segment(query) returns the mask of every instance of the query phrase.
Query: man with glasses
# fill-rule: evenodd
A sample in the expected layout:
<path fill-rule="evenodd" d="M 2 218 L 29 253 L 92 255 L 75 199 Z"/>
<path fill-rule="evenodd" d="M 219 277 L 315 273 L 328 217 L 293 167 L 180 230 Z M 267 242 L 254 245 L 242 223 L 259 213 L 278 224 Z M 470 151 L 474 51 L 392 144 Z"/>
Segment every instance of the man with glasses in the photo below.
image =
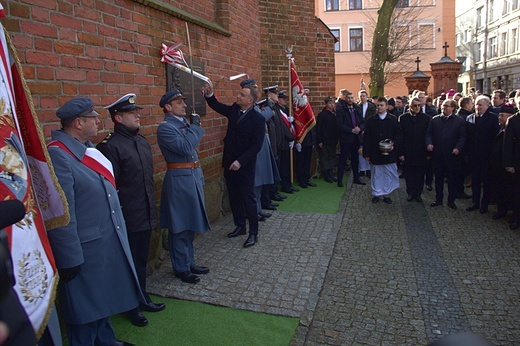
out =
<path fill-rule="evenodd" d="M 130 247 L 140 286 L 146 301 L 141 304 L 141 310 L 152 312 L 162 311 L 165 307 L 164 303 L 154 304 L 146 292 L 146 269 L 152 230 L 156 229 L 158 225 L 157 208 L 155 198 L 153 175 L 153 159 L 150 145 L 144 137 L 139 134 L 140 124 L 140 112 L 142 108 L 136 105 L 136 94 L 127 94 L 104 108 L 108 110 L 114 125 L 114 133 L 110 133 L 97 147 L 112 163 L 118 194 L 122 207 L 123 214 L 125 219 Z M 139 326 L 144 326 L 148 324 L 146 317 L 137 308 L 128 312 L 128 316 L 132 324 Z"/>
<path fill-rule="evenodd" d="M 431 119 L 427 114 L 421 112 L 421 104 L 419 98 L 416 97 L 411 100 L 408 113 L 403 114 L 399 117 L 399 121 L 403 134 L 402 155 L 399 159 L 401 160 L 406 184 L 407 197 L 407 201 L 412 202 L 415 198 L 418 202 L 422 202 L 421 194 L 423 190 L 425 173 L 427 162 L 427 155 L 428 153 L 424 144 L 427 129 Z"/>
<path fill-rule="evenodd" d="M 448 206 L 452 209 L 458 209 L 454 202 L 458 194 L 457 182 L 457 178 L 462 167 L 461 153 L 466 143 L 466 130 L 465 121 L 454 114 L 457 105 L 455 101 L 451 100 L 445 100 L 442 105 L 442 113 L 434 117 L 431 121 L 428 128 L 425 142 L 428 151 L 432 152 L 432 162 L 435 179 L 435 190 L 436 196 L 435 200 L 431 203 L 431 208 L 443 205 L 444 187 L 444 180 L 447 176 L 448 188 Z"/>

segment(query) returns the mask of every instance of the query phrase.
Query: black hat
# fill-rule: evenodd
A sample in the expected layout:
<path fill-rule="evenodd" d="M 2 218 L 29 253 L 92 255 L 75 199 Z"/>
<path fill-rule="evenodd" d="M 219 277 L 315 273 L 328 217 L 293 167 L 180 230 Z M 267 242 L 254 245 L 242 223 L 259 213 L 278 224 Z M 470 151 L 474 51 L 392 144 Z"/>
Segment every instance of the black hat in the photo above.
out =
<path fill-rule="evenodd" d="M 288 98 L 288 96 L 286 94 L 286 90 L 283 90 L 279 92 L 278 95 L 279 98 Z"/>
<path fill-rule="evenodd" d="M 90 98 L 81 98 L 77 97 L 69 100 L 57 110 L 56 114 L 58 118 L 62 119 L 66 119 L 84 116 L 99 116 L 99 113 L 94 110 L 94 104 Z"/>
<path fill-rule="evenodd" d="M 327 104 L 329 102 L 334 102 L 334 98 L 330 96 L 329 96 L 325 98 L 324 99 L 324 103 Z"/>
<path fill-rule="evenodd" d="M 515 98 L 517 93 L 517 90 L 513 90 L 509 95 L 508 97 L 511 99 Z"/>
<path fill-rule="evenodd" d="M 136 94 L 131 93 L 127 94 L 119 99 L 113 103 L 109 105 L 104 107 L 104 108 L 109 110 L 109 111 L 112 116 L 118 114 L 116 113 L 125 112 L 129 112 L 135 109 L 142 109 L 142 107 L 139 107 L 135 105 Z"/>
<path fill-rule="evenodd" d="M 277 93 L 277 91 L 278 85 L 273 86 L 267 87 L 263 89 L 265 93 L 271 92 L 273 93 Z"/>
<path fill-rule="evenodd" d="M 241 80 L 240 87 L 243 88 L 249 85 L 253 86 L 257 86 L 255 79 L 249 78 L 242 81 Z"/>
<path fill-rule="evenodd" d="M 169 103 L 175 99 L 179 98 L 186 99 L 178 89 L 174 89 L 164 94 L 166 95 L 163 95 L 159 103 L 159 106 L 163 108 L 165 105 Z"/>
<path fill-rule="evenodd" d="M 393 98 L 389 98 L 387 101 L 388 105 L 390 105 L 394 107 L 395 107 L 395 99 Z"/>
<path fill-rule="evenodd" d="M 507 104 L 503 104 L 500 108 L 500 113 L 516 114 L 514 113 L 516 113 L 514 106 L 509 103 L 505 103 Z"/>

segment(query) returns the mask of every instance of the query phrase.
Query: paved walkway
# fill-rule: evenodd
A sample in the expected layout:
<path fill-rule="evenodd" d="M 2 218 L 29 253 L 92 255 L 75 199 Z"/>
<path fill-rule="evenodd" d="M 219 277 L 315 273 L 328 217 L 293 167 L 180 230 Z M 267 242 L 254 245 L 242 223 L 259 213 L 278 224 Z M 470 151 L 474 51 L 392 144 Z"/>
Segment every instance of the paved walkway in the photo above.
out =
<path fill-rule="evenodd" d="M 480 333 L 498 345 L 520 345 L 520 231 L 510 231 L 505 220 L 497 221 L 490 219 L 495 207 L 487 214 L 465 211 L 468 201 L 457 200 L 457 211 L 445 207 L 429 208 L 434 192 L 424 192 L 424 203 L 407 202 L 403 188 L 392 194 L 394 204 L 371 204 L 370 186 L 353 186 L 349 183 L 339 211 L 336 215 L 277 212 L 260 226 L 259 243 L 248 249 L 241 248 L 246 237 L 227 239 L 226 234 L 234 228 L 229 215 L 213 225 L 214 231 L 197 238 L 195 243 L 198 262 L 211 268 L 210 274 L 202 276 L 202 281 L 194 286 L 173 278 L 171 265 L 168 259 L 148 280 L 148 290 L 157 294 L 236 308 L 300 318 L 300 324 L 292 341 L 292 345 L 424 345 L 441 336 L 460 331 L 472 331 Z"/>

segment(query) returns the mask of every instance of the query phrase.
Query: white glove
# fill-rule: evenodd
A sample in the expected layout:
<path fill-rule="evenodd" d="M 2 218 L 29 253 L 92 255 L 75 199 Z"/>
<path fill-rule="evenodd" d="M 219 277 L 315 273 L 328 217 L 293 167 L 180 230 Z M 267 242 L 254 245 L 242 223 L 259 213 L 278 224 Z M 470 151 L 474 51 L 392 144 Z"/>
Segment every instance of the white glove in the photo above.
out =
<path fill-rule="evenodd" d="M 290 123 L 294 122 L 294 117 L 293 116 L 289 116 L 288 119 Z"/>
<path fill-rule="evenodd" d="M 296 143 L 296 144 L 295 146 L 297 151 L 300 152 L 301 152 L 302 148 L 302 147 L 301 143 Z"/>
<path fill-rule="evenodd" d="M 289 141 L 289 146 L 291 150 L 294 146 L 294 141 L 291 141 L 290 143 Z"/>

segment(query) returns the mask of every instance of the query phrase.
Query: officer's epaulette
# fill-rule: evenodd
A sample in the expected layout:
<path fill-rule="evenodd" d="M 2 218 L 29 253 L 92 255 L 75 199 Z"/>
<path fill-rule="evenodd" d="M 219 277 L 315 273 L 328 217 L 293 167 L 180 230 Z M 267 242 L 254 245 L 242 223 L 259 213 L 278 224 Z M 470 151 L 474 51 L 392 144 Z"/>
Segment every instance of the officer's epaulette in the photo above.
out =
<path fill-rule="evenodd" d="M 101 143 L 106 144 L 113 134 L 114 133 L 109 133 L 103 140 Z"/>

